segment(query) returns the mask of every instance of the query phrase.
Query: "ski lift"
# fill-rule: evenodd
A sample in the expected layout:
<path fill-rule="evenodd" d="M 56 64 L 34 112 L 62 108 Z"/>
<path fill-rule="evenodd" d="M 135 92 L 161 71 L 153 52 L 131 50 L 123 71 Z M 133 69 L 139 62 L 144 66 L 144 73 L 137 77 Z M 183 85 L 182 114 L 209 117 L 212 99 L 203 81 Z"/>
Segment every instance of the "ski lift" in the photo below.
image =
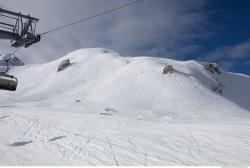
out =
<path fill-rule="evenodd" d="M 17 78 L 12 75 L 6 74 L 9 70 L 9 62 L 11 58 L 11 56 L 14 54 L 6 54 L 3 59 L 6 63 L 6 69 L 4 71 L 0 72 L 0 90 L 15 91 L 16 91 L 18 83 L 18 82 Z"/>
<path fill-rule="evenodd" d="M 5 74 L 4 76 L 0 76 L 0 90 L 12 91 L 16 91 L 17 87 L 18 81 L 14 76 Z"/>
<path fill-rule="evenodd" d="M 0 39 L 4 39 L 11 40 L 11 46 L 16 48 L 23 47 L 27 48 L 31 45 L 40 41 L 41 40 L 41 36 L 37 34 L 36 33 L 36 23 L 40 20 L 29 15 L 24 15 L 20 13 L 13 12 L 5 9 L 0 8 Z"/>

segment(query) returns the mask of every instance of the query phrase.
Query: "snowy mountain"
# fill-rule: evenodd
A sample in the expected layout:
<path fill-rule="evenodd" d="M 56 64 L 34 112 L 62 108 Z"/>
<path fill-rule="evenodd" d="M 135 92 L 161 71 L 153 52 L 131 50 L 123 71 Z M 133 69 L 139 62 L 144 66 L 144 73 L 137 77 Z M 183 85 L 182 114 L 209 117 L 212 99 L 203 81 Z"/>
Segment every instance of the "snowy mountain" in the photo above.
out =
<path fill-rule="evenodd" d="M 71 53 L 60 59 L 52 62 L 40 65 L 28 65 L 12 68 L 10 73 L 15 75 L 19 80 L 18 92 L 12 93 L 1 91 L 0 104 L 0 136 L 4 138 L 0 139 L 0 165 L 109 165 L 245 165 L 250 164 L 250 140 L 250 77 L 245 75 L 231 73 L 220 70 L 222 74 L 212 73 L 203 67 L 208 63 L 201 63 L 194 61 L 177 61 L 163 58 L 143 57 L 126 57 L 108 49 L 83 49 Z M 163 70 L 166 65 L 172 65 L 173 73 L 163 75 Z M 58 73 L 58 66 L 63 62 L 69 65 Z"/>
<path fill-rule="evenodd" d="M 20 59 L 14 55 L 15 56 L 11 55 L 9 56 L 7 54 L 7 56 L 8 58 L 9 57 L 9 65 L 12 66 L 22 66 L 26 64 Z M 0 66 L 6 66 L 6 62 L 5 58 L 6 56 L 4 56 L 4 54 L 0 60 Z"/>

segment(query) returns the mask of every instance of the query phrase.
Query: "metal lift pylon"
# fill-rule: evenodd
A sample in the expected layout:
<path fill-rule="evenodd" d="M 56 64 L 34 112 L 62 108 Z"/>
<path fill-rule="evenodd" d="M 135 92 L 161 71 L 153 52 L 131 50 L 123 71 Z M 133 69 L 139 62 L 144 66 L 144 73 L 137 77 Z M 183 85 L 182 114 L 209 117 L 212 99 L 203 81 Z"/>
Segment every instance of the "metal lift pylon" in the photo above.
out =
<path fill-rule="evenodd" d="M 12 40 L 11 41 L 11 46 L 16 48 L 23 47 L 27 48 L 31 45 L 40 41 L 42 37 L 38 34 L 36 34 L 36 25 L 39 20 L 38 18 L 31 17 L 30 15 L 26 15 L 19 13 L 14 12 L 4 9 L 0 8 L 0 39 Z"/>
<path fill-rule="evenodd" d="M 41 37 L 39 34 L 36 34 L 36 23 L 40 20 L 37 18 L 32 17 L 29 15 L 24 15 L 20 13 L 13 12 L 5 9 L 0 8 L 0 39 L 9 40 L 11 41 L 11 46 L 16 48 L 20 48 L 23 47 L 27 48 L 31 45 L 40 41 Z M 4 60 L 6 63 L 6 67 L 5 71 L 0 72 L 0 90 L 15 91 L 17 87 L 18 81 L 14 76 L 7 74 L 9 70 L 9 62 L 14 54 L 15 53 L 10 53 L 6 58 L 6 53 L 5 56 Z"/>

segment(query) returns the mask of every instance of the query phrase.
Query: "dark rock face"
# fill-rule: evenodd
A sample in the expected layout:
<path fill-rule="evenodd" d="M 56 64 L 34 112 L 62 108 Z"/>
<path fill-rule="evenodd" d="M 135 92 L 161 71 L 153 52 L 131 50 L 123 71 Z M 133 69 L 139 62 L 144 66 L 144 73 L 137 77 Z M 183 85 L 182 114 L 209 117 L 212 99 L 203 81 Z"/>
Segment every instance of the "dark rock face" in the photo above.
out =
<path fill-rule="evenodd" d="M 212 91 L 213 91 L 222 95 L 223 93 L 222 86 L 223 85 L 219 83 L 216 85 L 211 85 L 211 87 Z"/>
<path fill-rule="evenodd" d="M 12 56 L 8 58 L 9 60 L 9 66 L 24 66 L 25 64 L 22 60 L 15 56 Z M 4 56 L 0 61 L 0 66 L 6 66 L 6 60 Z"/>
<path fill-rule="evenodd" d="M 175 71 L 174 70 L 172 65 L 166 65 L 163 70 L 163 74 L 171 74 Z"/>
<path fill-rule="evenodd" d="M 68 59 L 64 60 L 59 64 L 59 66 L 57 72 L 63 71 L 64 70 L 70 66 L 71 64 L 70 60 Z"/>
<path fill-rule="evenodd" d="M 214 63 L 210 63 L 204 66 L 205 71 L 206 70 L 213 74 L 221 74 L 221 73 L 220 69 L 218 65 Z"/>

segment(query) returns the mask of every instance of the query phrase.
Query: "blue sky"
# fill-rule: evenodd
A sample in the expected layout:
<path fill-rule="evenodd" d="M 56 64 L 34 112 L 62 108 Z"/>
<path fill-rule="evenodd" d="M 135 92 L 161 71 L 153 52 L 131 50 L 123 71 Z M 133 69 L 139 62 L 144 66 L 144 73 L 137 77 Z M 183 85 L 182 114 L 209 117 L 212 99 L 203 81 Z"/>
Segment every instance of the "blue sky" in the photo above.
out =
<path fill-rule="evenodd" d="M 124 55 L 141 56 L 150 56 L 170 58 L 180 60 L 188 60 L 192 59 L 211 62 L 216 62 L 226 70 L 250 75 L 250 9 L 250 1 L 244 0 L 235 1 L 231 0 L 145 0 L 139 4 L 85 23 L 76 25 L 70 28 L 44 36 L 41 42 L 27 49 L 20 50 L 17 55 L 27 63 L 44 63 L 59 58 L 76 49 L 92 47 L 102 47 L 114 50 Z M 66 0 L 1 0 L 0 3 L 4 4 L 4 7 L 11 10 L 18 11 L 40 18 L 38 29 L 40 33 L 61 25 L 83 18 L 125 3 L 131 2 L 134 0 L 76 0 L 72 1 Z M 2 53 L 12 51 L 7 41 L 0 41 L 0 49 Z"/>
<path fill-rule="evenodd" d="M 234 0 L 222 0 L 218 1 L 214 1 L 209 3 L 207 10 L 211 12 L 211 14 L 209 17 L 209 26 L 211 30 L 216 34 L 209 39 L 201 41 L 199 45 L 205 46 L 205 50 L 202 52 L 207 53 L 214 54 L 215 56 L 214 60 L 220 63 L 228 70 L 241 73 L 250 74 L 250 12 L 250 1 L 246 0 L 232 1 Z M 238 52 L 234 51 L 238 46 Z"/>

